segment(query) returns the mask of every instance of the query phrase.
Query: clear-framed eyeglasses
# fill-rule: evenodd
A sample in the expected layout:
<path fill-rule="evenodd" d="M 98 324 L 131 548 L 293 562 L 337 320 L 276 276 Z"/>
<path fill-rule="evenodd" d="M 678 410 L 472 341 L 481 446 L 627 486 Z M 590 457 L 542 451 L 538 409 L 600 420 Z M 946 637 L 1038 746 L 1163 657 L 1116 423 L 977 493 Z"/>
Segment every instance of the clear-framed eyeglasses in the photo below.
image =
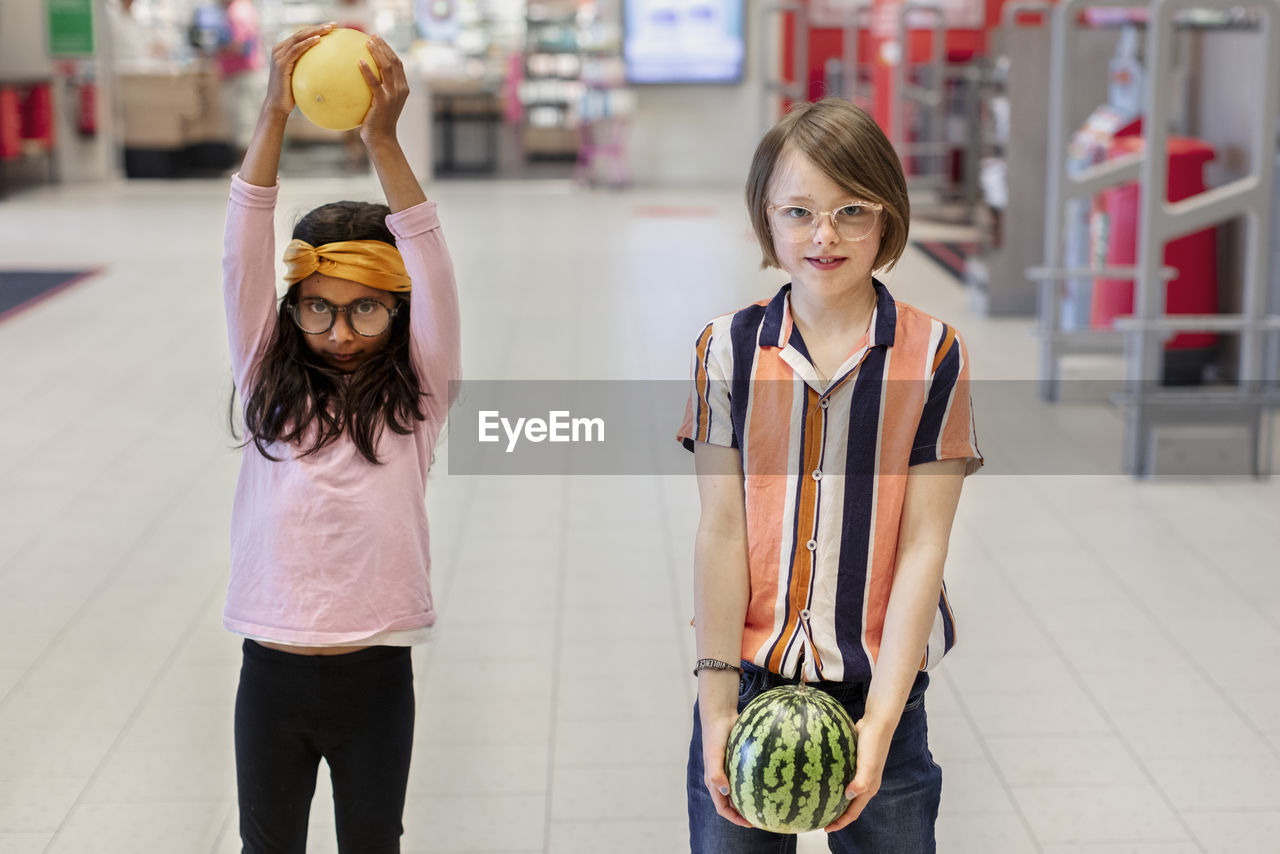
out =
<path fill-rule="evenodd" d="M 319 335 L 329 332 L 339 314 L 345 313 L 353 331 L 364 337 L 375 337 L 385 332 L 399 310 L 399 306 L 389 308 L 377 299 L 369 298 L 360 299 L 343 306 L 336 306 L 323 299 L 307 298 L 290 305 L 288 309 L 296 325 L 306 334 Z"/>
<path fill-rule="evenodd" d="M 828 218 L 840 238 L 852 241 L 863 240 L 872 234 L 884 206 L 875 202 L 851 201 L 832 211 L 814 211 L 800 205 L 768 205 L 766 209 L 775 235 L 788 242 L 801 242 L 813 239 L 823 218 Z"/>

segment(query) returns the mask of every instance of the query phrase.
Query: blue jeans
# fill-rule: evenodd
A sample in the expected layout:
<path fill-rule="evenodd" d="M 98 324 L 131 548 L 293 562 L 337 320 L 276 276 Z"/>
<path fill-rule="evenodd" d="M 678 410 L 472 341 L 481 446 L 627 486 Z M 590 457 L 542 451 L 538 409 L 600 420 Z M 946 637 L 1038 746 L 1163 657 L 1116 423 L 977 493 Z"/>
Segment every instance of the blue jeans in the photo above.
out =
<path fill-rule="evenodd" d="M 942 776 L 928 749 L 924 694 L 929 676 L 919 673 L 892 740 L 880 788 L 856 821 L 828 837 L 828 847 L 836 854 L 934 854 L 936 847 L 934 830 L 940 800 Z M 691 854 L 790 854 L 796 850 L 796 836 L 737 826 L 717 814 L 704 780 L 701 725 L 698 708 L 695 702 L 687 775 Z M 739 712 L 761 692 L 794 681 L 744 662 L 738 705 Z M 818 682 L 810 684 L 833 695 L 857 722 L 864 713 L 866 690 L 865 683 Z"/>

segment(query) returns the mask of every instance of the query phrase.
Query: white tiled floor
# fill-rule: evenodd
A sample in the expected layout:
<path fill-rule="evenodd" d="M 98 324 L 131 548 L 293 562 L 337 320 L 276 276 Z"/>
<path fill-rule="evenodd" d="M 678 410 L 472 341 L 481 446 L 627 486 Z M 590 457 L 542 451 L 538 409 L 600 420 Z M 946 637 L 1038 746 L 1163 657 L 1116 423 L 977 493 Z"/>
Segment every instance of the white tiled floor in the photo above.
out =
<path fill-rule="evenodd" d="M 103 268 L 100 275 L 0 324 L 0 438 L 0 825 L 0 854 L 230 854 L 238 850 L 230 731 L 239 642 L 219 628 L 235 457 L 225 418 L 230 386 L 217 277 L 224 182 L 36 190 L 0 203 L 0 264 L 8 268 Z M 980 475 L 967 482 L 947 574 L 960 619 L 960 644 L 938 672 L 929 700 L 933 750 L 946 771 L 939 849 L 947 854 L 1268 854 L 1280 836 L 1280 483 L 1225 480 L 1135 482 L 1121 475 L 1035 474 L 1033 447 L 988 420 L 984 451 L 1023 475 Z M 442 447 L 429 490 L 440 634 L 415 655 L 420 710 L 404 842 L 405 852 L 675 852 L 686 850 L 682 771 L 692 702 L 689 559 L 698 503 L 691 477 L 487 477 L 450 475 Z M 690 341 L 707 318 L 775 292 L 778 275 L 757 271 L 736 188 L 584 194 L 557 183 L 475 183 L 433 186 L 453 249 L 463 296 L 466 374 L 472 379 L 684 379 Z M 1028 321 L 971 316 L 963 291 L 913 250 L 891 279 L 896 295 L 958 325 L 981 379 L 1032 379 L 1036 365 Z M 1042 405 L 1029 398 L 1019 416 L 1108 465 L 1119 456 L 1120 419 L 1104 402 Z M 373 196 L 369 178 L 287 181 L 281 219 L 333 198 Z M 323 779 L 313 814 L 312 852 L 335 850 Z M 825 851 L 821 834 L 801 838 L 800 852 Z M 657 442 L 668 442 L 681 413 L 669 412 Z M 650 207 L 686 208 L 687 215 L 651 216 Z"/>

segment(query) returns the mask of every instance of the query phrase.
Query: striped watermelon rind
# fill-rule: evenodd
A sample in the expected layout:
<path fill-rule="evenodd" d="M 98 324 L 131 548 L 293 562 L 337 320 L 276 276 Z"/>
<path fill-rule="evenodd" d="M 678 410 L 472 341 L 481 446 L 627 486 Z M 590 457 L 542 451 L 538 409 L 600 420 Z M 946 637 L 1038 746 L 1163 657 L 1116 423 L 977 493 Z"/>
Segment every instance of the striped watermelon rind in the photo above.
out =
<path fill-rule="evenodd" d="M 726 749 L 726 764 L 731 804 L 752 826 L 777 833 L 801 833 L 825 827 L 841 815 L 851 801 L 844 794 L 855 773 L 856 735 L 851 717 L 839 702 L 823 691 L 803 685 L 783 685 L 758 695 L 742 712 L 730 732 Z"/>

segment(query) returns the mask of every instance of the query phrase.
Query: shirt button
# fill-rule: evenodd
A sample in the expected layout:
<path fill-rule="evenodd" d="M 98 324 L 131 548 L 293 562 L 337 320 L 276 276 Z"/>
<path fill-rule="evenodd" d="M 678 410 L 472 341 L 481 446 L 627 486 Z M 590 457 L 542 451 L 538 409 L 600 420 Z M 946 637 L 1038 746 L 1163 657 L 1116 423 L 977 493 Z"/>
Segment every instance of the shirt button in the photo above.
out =
<path fill-rule="evenodd" d="M 826 409 L 829 405 L 829 399 L 825 398 L 821 398 L 819 402 L 820 409 Z"/>
<path fill-rule="evenodd" d="M 803 609 L 800 613 L 800 618 L 804 621 L 809 622 L 811 615 L 809 609 Z"/>
<path fill-rule="evenodd" d="M 816 550 L 817 543 L 815 539 L 810 539 L 806 544 L 806 548 L 811 551 Z"/>
<path fill-rule="evenodd" d="M 821 470 L 815 470 L 812 474 L 812 478 L 816 481 L 820 481 L 822 477 L 822 473 Z"/>

